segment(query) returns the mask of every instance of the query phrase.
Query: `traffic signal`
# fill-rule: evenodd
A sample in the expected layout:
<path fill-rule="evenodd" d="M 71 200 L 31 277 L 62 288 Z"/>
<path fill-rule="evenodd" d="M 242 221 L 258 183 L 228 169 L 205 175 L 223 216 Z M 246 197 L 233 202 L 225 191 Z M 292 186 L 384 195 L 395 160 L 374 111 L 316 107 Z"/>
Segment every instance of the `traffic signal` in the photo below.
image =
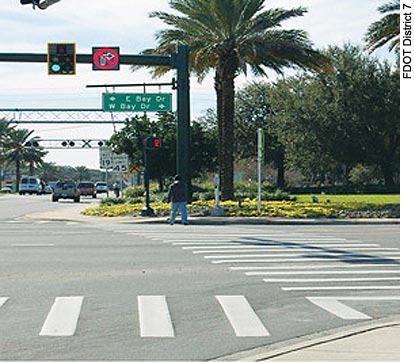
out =
<path fill-rule="evenodd" d="M 76 43 L 48 43 L 48 75 L 76 75 Z"/>
<path fill-rule="evenodd" d="M 147 138 L 146 143 L 146 148 L 149 149 L 160 149 L 161 147 L 161 140 L 160 138 L 156 136 L 152 136 L 152 137 Z"/>
<path fill-rule="evenodd" d="M 50 6 L 60 1 L 61 0 L 20 0 L 21 4 L 24 5 L 32 4 L 34 10 L 36 7 L 36 5 L 39 9 L 43 10 L 47 9 Z"/>
<path fill-rule="evenodd" d="M 74 141 L 72 140 L 68 140 L 66 141 L 67 140 L 61 142 L 61 144 L 62 147 L 74 147 L 76 145 Z"/>
<path fill-rule="evenodd" d="M 39 4 L 40 0 L 20 0 L 21 4 L 21 5 L 25 5 L 32 4 L 33 6 L 34 9 L 36 7 L 34 6 L 39 6 Z"/>
<path fill-rule="evenodd" d="M 39 142 L 36 140 L 29 140 L 31 141 L 27 141 L 24 146 L 26 147 L 33 148 L 38 148 L 39 146 Z"/>

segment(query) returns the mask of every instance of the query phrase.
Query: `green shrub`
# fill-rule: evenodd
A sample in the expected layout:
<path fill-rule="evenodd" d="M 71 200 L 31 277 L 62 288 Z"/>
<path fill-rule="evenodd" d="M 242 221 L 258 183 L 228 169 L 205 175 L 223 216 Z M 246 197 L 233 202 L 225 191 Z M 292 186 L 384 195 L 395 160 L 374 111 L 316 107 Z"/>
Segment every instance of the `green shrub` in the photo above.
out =
<path fill-rule="evenodd" d="M 145 187 L 141 185 L 137 186 L 134 186 L 126 188 L 123 192 L 123 196 L 128 199 L 137 198 L 141 197 L 145 195 Z"/>
<path fill-rule="evenodd" d="M 125 198 L 125 202 L 129 204 L 141 204 L 145 202 L 145 197 L 131 197 L 129 198 Z"/>
<path fill-rule="evenodd" d="M 105 198 L 101 200 L 101 205 L 106 206 L 116 205 L 123 204 L 126 202 L 125 199 L 119 198 Z"/>

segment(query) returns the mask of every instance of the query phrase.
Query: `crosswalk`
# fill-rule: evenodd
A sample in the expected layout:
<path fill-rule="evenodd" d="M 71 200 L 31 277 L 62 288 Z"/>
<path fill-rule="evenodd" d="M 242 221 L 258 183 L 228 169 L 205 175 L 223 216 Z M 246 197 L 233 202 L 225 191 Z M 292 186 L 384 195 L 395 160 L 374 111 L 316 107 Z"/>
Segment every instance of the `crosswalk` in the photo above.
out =
<path fill-rule="evenodd" d="M 139 337 L 146 338 L 170 338 L 175 337 L 174 320 L 171 315 L 167 296 L 163 295 L 139 295 L 137 298 L 137 326 Z M 270 335 L 260 318 L 245 296 L 241 295 L 215 295 L 217 309 L 223 311 L 223 318 L 226 319 L 233 330 L 236 337 L 264 337 Z M 69 337 L 75 335 L 78 325 L 81 321 L 81 316 L 82 308 L 85 298 L 84 296 L 67 296 L 65 297 L 56 297 L 47 315 L 38 335 L 42 337 Z M 13 298 L 5 297 L 0 297 L 0 320 L 3 313 L 7 313 L 5 306 L 13 303 Z"/>
<path fill-rule="evenodd" d="M 349 320 L 376 318 L 376 309 L 368 307 L 380 303 L 391 303 L 398 308 L 400 272 L 400 254 L 398 248 L 371 240 L 367 241 L 311 232 L 307 232 L 249 229 L 221 229 L 210 227 L 196 233 L 189 227 L 171 231 L 170 227 L 137 227 L 133 225 L 98 225 L 112 232 L 142 238 L 184 254 L 191 260 L 204 261 L 220 273 L 228 272 L 271 289 L 297 297 L 309 313 L 317 311 L 328 317 Z M 221 290 L 207 297 L 216 308 L 215 312 L 236 338 L 250 337 L 265 338 L 274 333 L 274 321 L 267 320 L 268 312 L 262 310 L 262 306 L 244 290 L 233 290 L 226 296 Z M 137 295 L 132 302 L 136 321 L 135 333 L 137 338 L 174 338 L 183 331 L 177 328 L 180 318 L 175 307 L 177 299 L 168 295 L 169 291 L 157 290 L 161 294 Z M 83 332 L 79 327 L 89 314 L 84 302 L 93 303 L 90 295 L 54 296 L 54 299 L 41 315 L 41 322 L 35 332 L 40 337 L 69 337 Z M 0 326 L 2 317 L 13 310 L 17 297 L 0 294 Z M 70 228 L 68 232 L 92 234 L 87 228 Z M 277 310 L 279 301 L 275 294 L 273 309 Z M 30 244 L 22 243 L 12 247 L 24 247 Z M 46 243 L 36 245 L 46 247 L 52 244 Z M 126 238 L 130 244 L 131 238 Z"/>
<path fill-rule="evenodd" d="M 223 266 L 230 270 L 244 273 L 248 278 L 260 278 L 265 283 L 274 285 L 287 292 L 300 291 L 325 292 L 341 290 L 366 291 L 399 290 L 400 256 L 399 248 L 382 246 L 377 242 L 365 242 L 360 240 L 311 232 L 285 231 L 274 229 L 267 233 L 264 229 L 252 229 L 226 230 L 210 227 L 203 233 L 165 231 L 158 229 L 135 230 L 127 228 L 113 231 L 133 235 L 139 235 L 180 248 L 214 265 Z"/>
<path fill-rule="evenodd" d="M 314 291 L 357 290 L 399 290 L 399 248 L 385 248 L 376 243 L 369 243 L 353 240 L 328 238 L 284 237 L 268 237 L 262 241 L 235 240 L 223 243 L 206 241 L 194 243 L 173 242 L 172 244 L 203 258 L 213 264 L 227 266 L 230 270 L 243 272 L 248 277 L 259 277 L 266 283 L 271 283 L 278 286 L 285 291 Z"/>
<path fill-rule="evenodd" d="M 377 301 L 387 302 L 399 299 L 400 270 L 399 266 L 400 254 L 399 248 L 382 246 L 376 242 L 364 242 L 360 240 L 312 233 L 284 232 L 274 231 L 270 232 L 243 230 L 231 233 L 210 229 L 208 233 L 193 235 L 182 233 L 178 234 L 150 231 L 146 237 L 172 245 L 203 259 L 211 264 L 224 267 L 231 271 L 240 272 L 250 278 L 258 278 L 265 283 L 280 288 L 283 292 L 300 293 L 307 301 L 340 318 L 347 319 L 367 319 L 371 317 L 345 305 L 342 301 L 359 301 L 368 304 Z M 120 232 L 130 233 L 125 230 Z"/>
<path fill-rule="evenodd" d="M 267 337 L 271 335 L 262 316 L 262 311 L 254 306 L 245 295 L 217 295 L 207 298 L 207 302 L 215 301 L 216 311 L 231 329 L 235 337 Z M 175 323 L 181 317 L 171 313 L 169 298 L 165 295 L 137 295 L 136 312 L 137 338 L 176 338 Z M 71 337 L 77 334 L 78 326 L 84 320 L 88 320 L 87 312 L 82 312 L 86 296 L 66 296 L 62 297 L 56 297 L 38 331 L 38 337 Z M 399 301 L 399 296 L 360 296 L 356 297 L 336 296 L 329 297 L 307 297 L 310 314 L 318 308 L 338 318 L 345 320 L 374 318 L 357 310 L 346 304 L 350 301 L 363 301 L 368 303 L 381 302 Z M 0 297 L 0 319 L 20 304 L 14 297 Z M 275 307 L 279 302 L 275 300 Z M 129 304 L 129 300 L 124 302 Z"/>

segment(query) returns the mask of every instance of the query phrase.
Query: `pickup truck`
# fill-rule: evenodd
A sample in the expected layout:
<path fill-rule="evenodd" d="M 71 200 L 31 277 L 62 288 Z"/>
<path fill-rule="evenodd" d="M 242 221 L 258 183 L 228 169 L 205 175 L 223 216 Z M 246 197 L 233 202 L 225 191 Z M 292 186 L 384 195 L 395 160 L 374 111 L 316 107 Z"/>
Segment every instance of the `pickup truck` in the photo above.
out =
<path fill-rule="evenodd" d="M 66 180 L 64 181 L 59 181 L 57 182 L 52 194 L 52 202 L 56 202 L 60 199 L 73 199 L 74 202 L 80 202 L 80 197 L 81 193 L 79 188 L 77 188 L 76 184 L 74 181 L 70 180 Z"/>

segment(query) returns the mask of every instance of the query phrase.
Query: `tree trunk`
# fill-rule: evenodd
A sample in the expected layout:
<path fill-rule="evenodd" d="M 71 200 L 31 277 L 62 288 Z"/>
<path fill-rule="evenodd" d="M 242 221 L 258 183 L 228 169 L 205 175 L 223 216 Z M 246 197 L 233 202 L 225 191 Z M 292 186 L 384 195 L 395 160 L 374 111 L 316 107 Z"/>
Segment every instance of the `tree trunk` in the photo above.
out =
<path fill-rule="evenodd" d="M 282 188 L 286 186 L 285 175 L 285 150 L 283 146 L 278 146 L 280 147 L 277 147 L 276 155 L 277 161 L 277 187 Z"/>
<path fill-rule="evenodd" d="M 222 201 L 234 199 L 234 184 L 233 186 L 234 170 L 234 108 L 235 90 L 234 79 L 236 75 L 237 67 L 237 58 L 232 54 L 222 57 L 218 65 L 216 80 L 220 81 L 216 88 L 220 90 L 217 96 L 217 109 L 219 132 L 220 185 L 221 193 Z"/>
<path fill-rule="evenodd" d="M 216 71 L 215 78 L 216 103 L 217 121 L 218 141 L 217 143 L 218 147 L 217 151 L 218 159 L 217 158 L 218 164 L 218 169 L 220 180 L 220 193 L 222 193 L 222 182 L 224 175 L 224 168 L 222 167 L 223 163 L 223 145 L 222 141 L 223 129 L 223 120 L 222 97 L 222 80 L 219 71 Z"/>
<path fill-rule="evenodd" d="M 16 192 L 19 192 L 19 184 L 21 176 L 20 173 L 20 161 L 19 157 L 15 159 L 16 173 Z"/>
<path fill-rule="evenodd" d="M 384 179 L 385 186 L 390 187 L 395 186 L 394 177 L 394 168 L 392 164 L 393 163 L 384 163 L 381 165 L 381 169 Z"/>
<path fill-rule="evenodd" d="M 32 159 L 29 163 L 29 175 L 32 176 L 34 175 L 34 162 Z"/>

